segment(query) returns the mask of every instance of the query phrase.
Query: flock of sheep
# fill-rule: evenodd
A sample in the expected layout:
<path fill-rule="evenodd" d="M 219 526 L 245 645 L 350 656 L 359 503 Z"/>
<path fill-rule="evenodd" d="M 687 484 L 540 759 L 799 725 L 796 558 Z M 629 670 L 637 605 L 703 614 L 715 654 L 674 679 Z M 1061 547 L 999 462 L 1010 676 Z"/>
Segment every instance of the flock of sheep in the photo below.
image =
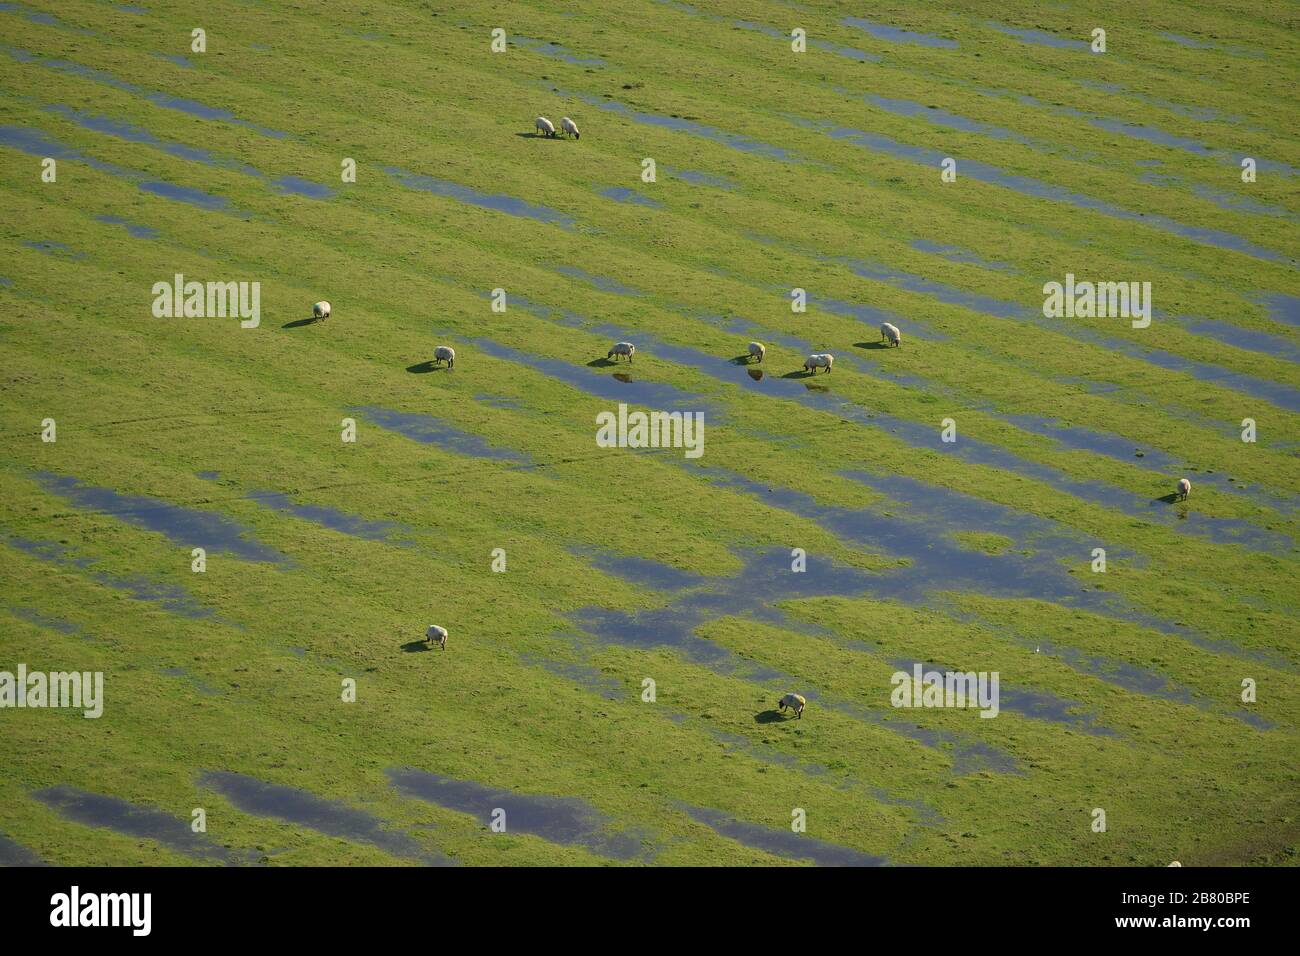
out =
<path fill-rule="evenodd" d="M 807 357 L 803 366 L 805 372 L 815 374 L 817 369 L 823 368 L 830 374 L 835 358 L 831 353 L 814 353 Z M 779 699 L 778 706 L 782 714 L 788 708 L 793 710 L 796 718 L 801 718 L 806 705 L 806 699 L 801 695 L 789 693 Z M 607 360 L 617 360 L 624 356 L 631 364 L 637 347 L 631 342 L 617 342 L 607 352 Z M 889 348 L 901 346 L 901 331 L 893 323 L 885 322 L 880 325 L 881 339 Z M 436 643 L 445 651 L 448 639 L 448 630 L 434 623 L 427 628 L 425 638 L 431 645 Z M 455 350 L 448 345 L 435 347 L 433 364 L 443 363 L 450 368 L 455 366 Z M 534 127 L 542 136 L 553 137 L 559 135 L 554 124 L 547 117 L 537 116 Z M 763 362 L 766 351 L 765 344 L 758 342 L 749 342 L 747 358 Z M 320 320 L 328 319 L 332 309 L 328 300 L 313 304 L 313 318 Z M 581 134 L 573 120 L 566 116 L 561 119 L 560 132 L 579 139 Z M 1192 487 L 1188 479 L 1180 478 L 1176 485 L 1175 500 L 1186 500 Z"/>

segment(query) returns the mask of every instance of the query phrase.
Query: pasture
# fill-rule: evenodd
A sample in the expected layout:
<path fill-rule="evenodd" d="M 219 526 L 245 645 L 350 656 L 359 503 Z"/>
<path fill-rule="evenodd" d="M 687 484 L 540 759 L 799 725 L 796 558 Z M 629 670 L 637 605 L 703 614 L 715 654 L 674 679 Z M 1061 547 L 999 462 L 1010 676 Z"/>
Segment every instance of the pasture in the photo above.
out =
<path fill-rule="evenodd" d="M 0 863 L 359 865 L 1295 865 L 1300 841 L 1299 278 L 1298 16 L 1289 3 L 972 3 L 620 2 L 25 0 L 0 4 L 0 671 L 102 672 L 103 715 L 67 708 L 0 708 Z M 999 710 L 893 706 L 894 675 L 916 666 L 1000 676 Z M 703 413 L 703 451 L 597 442 L 598 415 L 628 410 Z M 1123 315 L 1044 315 L 1047 282 L 1149 282 L 1150 324 Z M 257 314 L 185 314 L 188 282 L 256 285 Z M 576 120 L 582 137 L 536 135 L 535 117 Z M 801 718 L 776 708 L 786 692 L 807 697 Z M 445 650 L 423 639 L 431 623 L 449 630 Z M 834 370 L 803 367 L 814 353 L 834 354 Z M 902 330 L 898 348 L 881 342 L 882 321 Z"/>

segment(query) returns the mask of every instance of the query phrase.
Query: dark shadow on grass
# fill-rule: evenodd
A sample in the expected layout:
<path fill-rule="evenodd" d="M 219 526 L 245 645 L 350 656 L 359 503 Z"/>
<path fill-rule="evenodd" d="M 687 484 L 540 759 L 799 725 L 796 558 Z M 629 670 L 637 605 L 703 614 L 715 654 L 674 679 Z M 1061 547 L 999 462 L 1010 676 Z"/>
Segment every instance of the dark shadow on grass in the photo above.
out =
<path fill-rule="evenodd" d="M 426 639 L 414 640 L 402 645 L 402 651 L 409 653 L 425 652 L 430 650 L 431 646 Z"/>
<path fill-rule="evenodd" d="M 282 328 L 288 329 L 301 327 L 313 324 L 322 320 L 315 316 L 292 321 L 283 325 Z"/>
<path fill-rule="evenodd" d="M 863 342 L 855 343 L 855 347 L 865 349 L 886 349 L 890 347 L 884 342 L 875 341 L 877 342 Z"/>
<path fill-rule="evenodd" d="M 784 722 L 792 718 L 784 715 L 777 710 L 770 709 L 762 712 L 755 715 L 754 719 L 757 723 L 764 724 L 769 724 L 779 722 Z"/>
<path fill-rule="evenodd" d="M 1175 493 L 1169 493 L 1154 500 L 1157 502 L 1168 504 L 1172 504 L 1178 502 L 1180 497 Z"/>
<path fill-rule="evenodd" d="M 553 141 L 562 141 L 562 138 L 558 136 L 550 136 L 535 132 L 519 132 L 514 135 L 523 138 L 535 139 Z"/>
<path fill-rule="evenodd" d="M 608 358 L 598 358 L 587 363 L 587 367 L 600 368 L 613 367 L 619 364 L 616 360 L 612 360 Z"/>
<path fill-rule="evenodd" d="M 423 374 L 432 372 L 438 369 L 433 360 L 427 361 L 411 365 L 406 368 L 407 373 L 419 374 Z"/>

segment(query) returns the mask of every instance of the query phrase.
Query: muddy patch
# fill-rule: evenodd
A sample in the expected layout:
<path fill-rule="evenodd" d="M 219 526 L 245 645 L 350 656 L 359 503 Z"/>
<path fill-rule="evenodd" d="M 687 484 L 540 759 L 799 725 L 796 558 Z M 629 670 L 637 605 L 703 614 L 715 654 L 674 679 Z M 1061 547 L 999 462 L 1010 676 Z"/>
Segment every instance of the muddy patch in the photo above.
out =
<path fill-rule="evenodd" d="M 428 852 L 408 833 L 389 829 L 384 821 L 364 811 L 355 809 L 340 801 L 326 799 L 297 788 L 269 783 L 247 775 L 223 771 L 206 771 L 199 776 L 199 785 L 217 791 L 239 810 L 255 816 L 277 819 L 298 826 L 306 827 L 328 836 L 371 845 L 397 857 L 419 861 L 429 865 L 448 865 L 454 862 L 440 854 Z"/>
<path fill-rule="evenodd" d="M 580 798 L 537 795 L 486 787 L 473 781 L 456 779 L 436 773 L 406 768 L 394 768 L 387 771 L 390 781 L 399 792 L 452 810 L 471 815 L 485 825 L 492 825 L 494 810 L 505 810 L 505 832 L 531 834 L 553 843 L 580 846 L 597 855 L 619 860 L 629 860 L 648 857 L 641 836 L 630 832 L 620 832 L 613 829 L 614 821 Z"/>

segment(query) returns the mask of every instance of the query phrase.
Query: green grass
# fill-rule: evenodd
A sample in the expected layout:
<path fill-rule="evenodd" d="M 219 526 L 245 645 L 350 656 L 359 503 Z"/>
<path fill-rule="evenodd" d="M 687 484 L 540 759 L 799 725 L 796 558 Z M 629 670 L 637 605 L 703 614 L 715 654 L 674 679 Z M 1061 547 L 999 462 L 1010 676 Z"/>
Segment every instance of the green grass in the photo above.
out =
<path fill-rule="evenodd" d="M 1166 317 L 1202 316 L 1300 343 L 1257 299 L 1262 291 L 1296 296 L 1296 178 L 1266 168 L 1244 185 L 1233 156 L 1300 165 L 1294 130 L 1297 18 L 1285 3 L 1019 5 L 894 4 L 869 17 L 958 41 L 958 50 L 892 44 L 840 23 L 856 6 L 744 2 L 713 4 L 550 4 L 298 3 L 175 2 L 138 16 L 92 0 L 30 1 L 79 33 L 1 10 L 6 49 L 111 73 L 117 86 L 0 49 L 0 127 L 33 128 L 97 161 L 227 198 L 237 215 L 172 202 L 76 158 L 59 159 L 57 183 L 42 183 L 39 157 L 0 143 L 0 456 L 1 668 L 103 670 L 108 696 L 104 717 L 1 709 L 0 831 L 54 864 L 192 864 L 163 845 L 64 819 L 30 794 L 60 783 L 162 809 L 182 820 L 204 806 L 212 840 L 278 864 L 404 864 L 375 847 L 242 812 L 197 781 L 202 770 L 232 770 L 344 802 L 469 865 L 609 864 L 583 847 L 491 831 L 471 816 L 399 795 L 384 770 L 405 765 L 531 794 L 580 797 L 644 840 L 649 860 L 667 865 L 797 862 L 744 846 L 690 819 L 687 803 L 781 830 L 802 806 L 811 836 L 909 864 L 1243 864 L 1296 862 L 1300 637 L 1295 547 L 1271 554 L 1086 500 L 1043 480 L 921 448 L 891 431 L 723 382 L 643 346 L 630 373 L 718 404 L 701 462 L 835 506 L 911 519 L 913 508 L 838 474 L 856 468 L 924 481 L 1056 523 L 1108 548 L 1108 573 L 1092 575 L 1088 545 L 1068 565 L 1078 582 L 1176 626 L 1172 632 L 1042 600 L 947 590 L 912 605 L 874 593 L 781 601 L 792 628 L 725 610 L 702 622 L 697 636 L 881 717 L 867 722 L 813 699 L 801 722 L 758 722 L 785 686 L 706 666 L 674 650 L 601 643 L 572 622 L 582 607 L 655 610 L 670 598 L 596 569 L 582 548 L 597 547 L 712 577 L 737 573 L 747 549 L 794 549 L 888 577 L 906 562 L 683 467 L 677 451 L 640 454 L 594 445 L 595 415 L 613 404 L 472 345 L 480 337 L 581 366 L 606 354 L 604 323 L 729 359 L 752 337 L 710 317 L 746 319 L 768 330 L 765 373 L 779 377 L 803 364 L 790 336 L 847 359 L 816 383 L 855 406 L 992 444 L 1073 480 L 1102 482 L 1149 501 L 1191 476 L 1190 512 L 1295 537 L 1300 414 L 1252 395 L 1018 319 L 1005 319 L 855 274 L 842 260 L 866 261 L 1037 311 L 1045 282 L 1065 277 L 1151 281 L 1160 315 L 1148 330 L 1111 318 L 1069 320 L 1082 330 L 1300 389 L 1294 362 L 1192 333 Z M 190 547 L 49 493 L 38 471 L 227 515 L 290 559 L 277 566 L 210 552 L 205 574 L 190 573 Z M 900 658 L 1000 673 L 1003 684 L 1076 701 L 1110 736 L 1013 712 L 890 709 L 890 676 Z M 1231 232 L 1286 258 L 1271 262 L 964 176 L 971 160 L 1191 227 Z M 180 272 L 193 280 L 260 281 L 262 320 L 153 318 L 151 286 Z M 352 410 L 369 404 L 428 414 L 531 458 L 533 467 L 473 457 L 386 431 Z M 347 536 L 245 499 L 255 489 L 413 528 L 408 546 Z M 1177 473 L 1066 446 L 1005 419 L 1022 413 L 1112 434 L 1180 461 Z M 389 166 L 558 209 L 577 223 L 569 230 L 402 187 Z M 780 146 L 806 161 L 791 165 L 592 106 L 603 98 Z M 801 120 L 827 121 L 957 157 L 959 178 L 810 130 Z M 1200 707 L 1122 686 L 1037 645 L 1152 670 L 1200 698 Z M 1021 772 L 963 771 L 955 754 L 888 729 L 897 720 L 1010 754 Z M 118 121 L 222 158 L 217 166 L 81 126 L 56 106 Z M 863 96 L 918 102 L 1016 133 L 1031 144 L 900 117 Z M 1227 161 L 1106 132 L 1068 109 L 1156 128 L 1221 149 Z M 105 583 L 110 576 L 181 587 L 216 616 L 188 619 Z M 1028 45 L 986 27 L 989 20 L 1076 37 L 1107 28 L 1106 56 Z M 816 305 L 845 300 L 903 316 L 904 347 L 868 353 L 876 328 Z M 1000 531 L 952 524 L 941 536 L 964 551 L 1013 559 L 1026 550 Z M 594 68 L 488 43 L 496 26 L 606 61 Z M 223 108 L 284 138 L 156 105 L 153 90 Z M 880 55 L 867 64 L 735 26 L 738 19 Z M 587 665 L 623 689 L 618 701 L 530 661 Z M 525 137 L 536 114 L 575 117 L 580 142 Z M 328 202 L 277 192 L 267 182 L 291 174 L 335 188 Z M 447 653 L 404 653 L 433 620 L 452 630 Z M 917 238 L 953 246 L 1008 269 L 950 261 L 912 247 Z M 454 373 L 409 374 L 445 340 L 458 349 Z M 1220 208 L 1205 189 L 1285 209 L 1285 217 Z M 15 539 L 58 542 L 88 567 L 29 554 Z M 640 291 L 619 296 L 554 270 L 569 265 Z M 287 329 L 322 297 L 335 306 L 329 322 Z M 638 188 L 658 210 L 601 197 L 607 186 Z M 523 308 L 521 298 L 585 317 L 566 325 Z M 668 169 L 725 176 L 731 190 L 690 184 Z M 32 623 L 24 609 L 77 625 L 89 638 Z M 106 214 L 158 229 L 158 240 L 132 238 Z M 1230 475 L 1260 496 L 1221 491 L 1207 475 Z M 1162 39 L 1162 31 L 1215 42 L 1203 51 Z M 807 313 L 790 312 L 792 287 L 813 294 Z M 339 441 L 343 418 L 359 419 L 357 444 Z M 1182 631 L 1243 648 L 1237 653 L 1193 643 Z M 192 27 L 208 30 L 207 53 L 189 52 Z M 495 314 L 486 295 L 501 286 L 512 304 Z M 1244 417 L 1258 421 L 1258 443 L 1239 440 Z M 1258 682 L 1258 702 L 1241 704 L 1242 678 Z M 357 160 L 357 183 L 338 180 L 343 158 Z M 357 703 L 339 700 L 343 678 L 358 680 Z M 640 181 L 642 158 L 657 160 L 658 182 Z M 1204 121 L 1158 103 L 1212 108 Z M 58 442 L 40 441 L 42 419 L 58 421 Z M 1261 730 L 1231 716 L 1243 709 L 1272 725 Z M 490 571 L 496 547 L 508 553 L 506 574 Z M 186 54 L 189 70 L 154 54 Z"/>

